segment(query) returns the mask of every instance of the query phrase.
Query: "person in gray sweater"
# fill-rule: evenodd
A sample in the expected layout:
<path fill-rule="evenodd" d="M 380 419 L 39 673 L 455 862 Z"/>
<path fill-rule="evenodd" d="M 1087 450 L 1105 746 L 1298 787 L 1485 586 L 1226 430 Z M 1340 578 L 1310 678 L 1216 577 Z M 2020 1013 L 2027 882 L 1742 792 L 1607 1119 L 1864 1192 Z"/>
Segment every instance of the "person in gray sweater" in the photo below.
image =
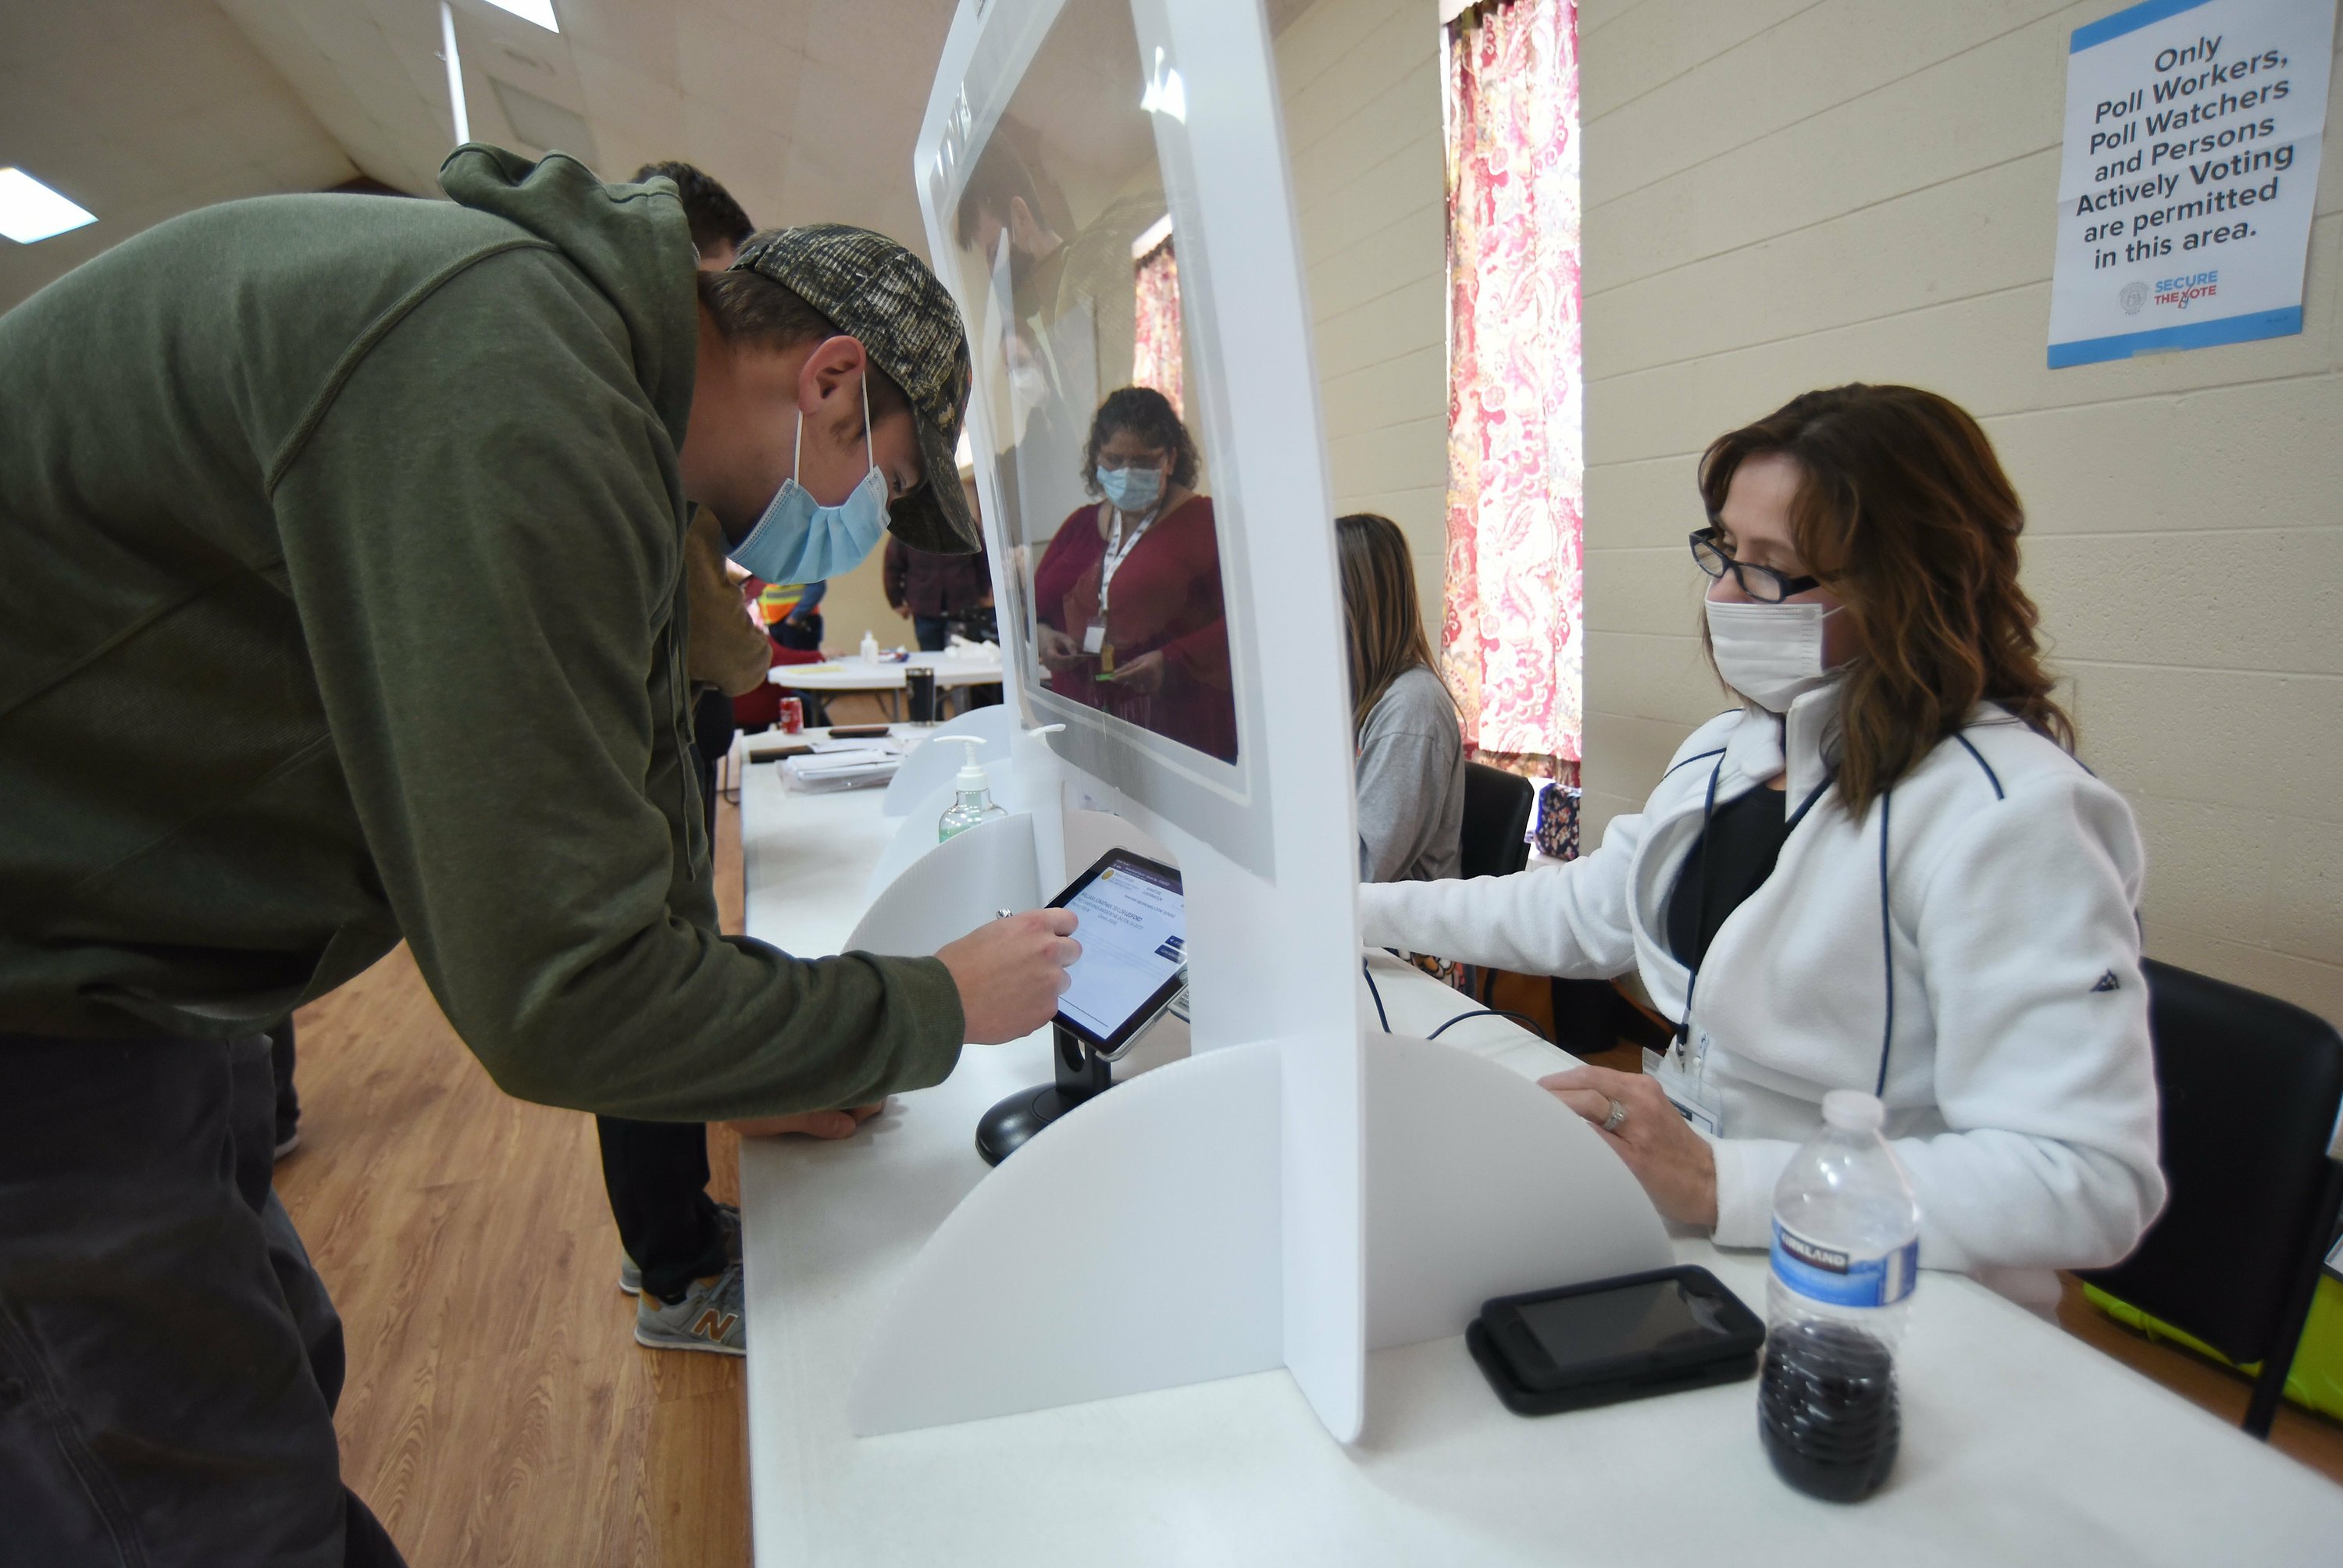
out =
<path fill-rule="evenodd" d="M 1377 514 L 1353 514 L 1336 520 L 1338 558 L 1344 603 L 1357 753 L 1355 770 L 1362 879 L 1372 882 L 1442 879 L 1460 876 L 1465 765 L 1456 707 L 1436 670 L 1424 630 L 1406 540 L 1395 523 Z"/>

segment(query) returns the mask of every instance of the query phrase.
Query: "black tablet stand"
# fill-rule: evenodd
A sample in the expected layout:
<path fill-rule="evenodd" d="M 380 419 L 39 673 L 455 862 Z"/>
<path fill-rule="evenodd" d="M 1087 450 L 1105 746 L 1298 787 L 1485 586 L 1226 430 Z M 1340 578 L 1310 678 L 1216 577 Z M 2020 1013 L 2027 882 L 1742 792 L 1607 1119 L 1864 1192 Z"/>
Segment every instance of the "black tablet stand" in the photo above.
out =
<path fill-rule="evenodd" d="M 980 1121 L 975 1140 L 977 1151 L 989 1165 L 996 1165 L 1064 1113 L 1112 1086 L 1111 1064 L 1062 1024 L 1052 1024 L 1054 1081 L 1020 1091 L 995 1104 Z"/>

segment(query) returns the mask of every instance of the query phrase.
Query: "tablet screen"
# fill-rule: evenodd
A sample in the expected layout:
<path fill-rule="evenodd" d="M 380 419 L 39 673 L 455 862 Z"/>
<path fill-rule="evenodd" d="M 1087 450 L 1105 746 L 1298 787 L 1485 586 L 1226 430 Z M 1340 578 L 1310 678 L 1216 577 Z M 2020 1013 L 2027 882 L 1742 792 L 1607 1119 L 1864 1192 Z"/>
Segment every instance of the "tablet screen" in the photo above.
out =
<path fill-rule="evenodd" d="M 1170 1000 L 1186 965 L 1183 898 L 1178 871 L 1123 850 L 1108 855 L 1055 902 L 1081 917 L 1075 938 L 1082 947 L 1082 956 L 1069 969 L 1070 987 L 1060 1000 L 1058 1019 L 1098 1047 L 1117 1049 Z"/>

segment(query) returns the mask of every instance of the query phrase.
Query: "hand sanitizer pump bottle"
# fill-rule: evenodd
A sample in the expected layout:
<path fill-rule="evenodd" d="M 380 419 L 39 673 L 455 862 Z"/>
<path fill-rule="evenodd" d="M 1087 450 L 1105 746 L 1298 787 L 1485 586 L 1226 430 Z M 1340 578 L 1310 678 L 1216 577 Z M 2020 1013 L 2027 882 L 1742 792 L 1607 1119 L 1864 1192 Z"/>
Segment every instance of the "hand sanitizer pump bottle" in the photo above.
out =
<path fill-rule="evenodd" d="M 985 769 L 976 760 L 977 749 L 985 743 L 980 737 L 958 735 L 935 737 L 936 742 L 961 744 L 970 749 L 955 779 L 955 803 L 943 813 L 939 822 L 939 843 L 987 821 L 1006 817 L 1009 813 L 991 800 Z"/>

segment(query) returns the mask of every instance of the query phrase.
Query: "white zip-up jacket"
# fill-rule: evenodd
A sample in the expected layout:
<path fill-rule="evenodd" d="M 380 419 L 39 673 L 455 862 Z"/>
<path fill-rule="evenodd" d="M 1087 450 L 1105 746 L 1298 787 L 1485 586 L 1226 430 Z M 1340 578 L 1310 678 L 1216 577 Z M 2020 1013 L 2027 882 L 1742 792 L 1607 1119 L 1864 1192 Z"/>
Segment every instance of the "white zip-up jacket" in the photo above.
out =
<path fill-rule="evenodd" d="M 1599 849 L 1574 862 L 1503 878 L 1362 886 L 1364 940 L 1527 973 L 1603 979 L 1637 970 L 1657 1008 L 1687 1024 L 1688 1050 L 1722 1113 L 1715 1154 L 1720 1246 L 1767 1246 L 1777 1177 L 1796 1148 L 1818 1129 L 1823 1094 L 1841 1087 L 1881 1093 L 1890 1138 L 1919 1199 L 1923 1266 L 1968 1272 L 2039 1309 L 2056 1297 L 2046 1270 L 2109 1264 L 2127 1253 L 2165 1201 L 2137 915 L 2144 856 L 2128 805 L 2055 743 L 1990 705 L 1855 819 L 1840 805 L 1823 751 L 1838 704 L 1835 686 L 1806 694 L 1782 719 L 1754 707 L 1713 719 L 1687 739 L 1641 813 L 1614 819 Z M 1797 817 L 1770 878 L 1722 924 L 1696 976 L 1667 947 L 1665 905 L 1709 812 L 1785 769 L 1787 809 Z"/>

